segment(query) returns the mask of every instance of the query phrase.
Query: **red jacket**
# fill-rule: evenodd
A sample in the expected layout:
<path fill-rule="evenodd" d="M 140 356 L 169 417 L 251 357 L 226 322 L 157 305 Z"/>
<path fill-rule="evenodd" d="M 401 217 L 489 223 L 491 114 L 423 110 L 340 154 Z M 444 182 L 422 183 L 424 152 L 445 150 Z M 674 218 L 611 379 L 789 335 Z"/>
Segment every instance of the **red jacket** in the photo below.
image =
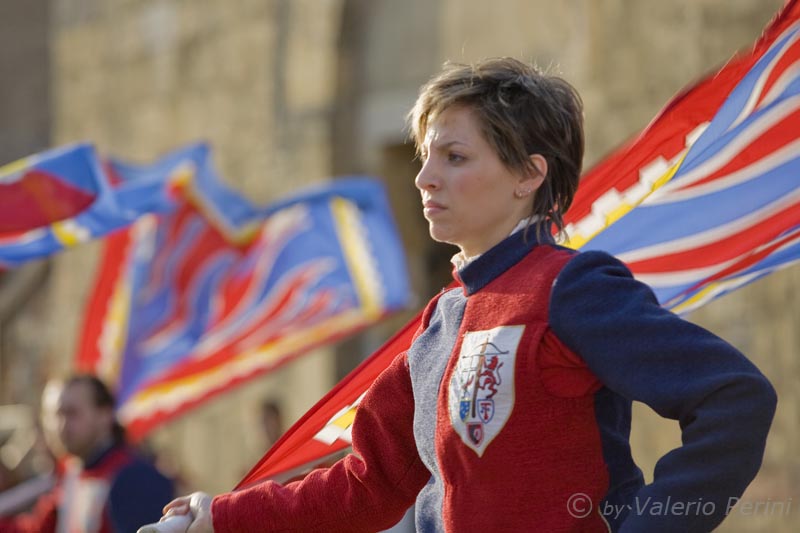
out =
<path fill-rule="evenodd" d="M 636 281 L 620 262 L 601 252 L 577 253 L 548 243 L 531 247 L 516 233 L 457 272 L 461 286 L 443 293 L 429 304 L 412 345 L 377 378 L 359 405 L 352 429 L 353 452 L 331 467 L 311 472 L 303 481 L 281 485 L 270 482 L 213 499 L 212 516 L 216 533 L 248 531 L 365 532 L 382 530 L 398 521 L 407 507 L 416 501 L 417 530 L 423 533 L 472 531 L 623 532 L 711 531 L 724 518 L 728 499 L 739 496 L 758 470 L 775 404 L 774 390 L 753 365 L 724 341 L 662 309 L 648 287 Z M 633 460 L 629 443 L 632 399 L 644 402 L 663 415 L 680 421 L 684 445 L 668 454 L 657 464 L 655 482 L 646 486 Z"/>

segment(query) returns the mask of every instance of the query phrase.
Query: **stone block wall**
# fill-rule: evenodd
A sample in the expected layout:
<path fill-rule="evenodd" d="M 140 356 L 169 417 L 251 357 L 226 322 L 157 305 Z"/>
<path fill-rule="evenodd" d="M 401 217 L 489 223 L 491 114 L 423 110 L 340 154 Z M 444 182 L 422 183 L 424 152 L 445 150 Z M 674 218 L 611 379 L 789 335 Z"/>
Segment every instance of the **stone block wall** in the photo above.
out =
<path fill-rule="evenodd" d="M 421 304 L 436 287 L 429 274 L 447 253 L 426 244 L 413 184 L 412 149 L 404 143 L 403 118 L 419 87 L 445 60 L 470 61 L 489 56 L 514 55 L 559 71 L 579 89 L 586 103 L 587 167 L 645 126 L 663 104 L 682 87 L 725 62 L 737 50 L 750 46 L 782 0 L 495 0 L 371 0 L 52 0 L 49 39 L 52 145 L 89 139 L 103 152 L 145 162 L 170 149 L 199 138 L 211 142 L 221 174 L 252 199 L 263 203 L 333 174 L 365 172 L 388 177 Z M 800 272 L 794 267 L 728 296 L 695 313 L 690 319 L 728 339 L 756 362 L 779 389 L 780 405 L 762 470 L 746 497 L 756 501 L 786 501 L 800 491 L 800 465 L 792 452 L 798 448 L 798 396 L 791 384 L 798 378 Z M 336 371 L 331 350 L 321 350 L 269 378 L 257 381 L 155 434 L 154 445 L 179 466 L 192 486 L 213 492 L 228 489 L 261 454 L 261 438 L 255 431 L 258 400 L 269 394 L 285 399 L 288 421 L 298 417 L 332 385 Z M 62 372 L 67 368 L 80 324 L 78 316 L 100 248 L 87 245 L 58 256 L 37 304 L 23 311 L 7 335 L 14 342 L 35 333 L 49 371 Z M 656 459 L 680 442 L 676 426 L 637 406 L 633 438 L 636 455 L 649 477 Z M 790 515 L 734 514 L 720 531 L 791 531 L 800 511 L 800 500 Z M 346 346 L 356 355 L 339 360 L 341 374 L 378 342 L 375 333 Z"/>
<path fill-rule="evenodd" d="M 89 139 L 104 153 L 145 163 L 185 143 L 204 139 L 211 144 L 218 169 L 227 182 L 258 203 L 267 203 L 312 183 L 329 178 L 331 109 L 340 2 L 335 0 L 310 1 L 126 0 L 55 1 L 52 23 L 54 145 Z M 281 398 L 288 423 L 296 419 L 333 385 L 333 357 L 330 349 L 321 349 L 270 377 L 250 384 L 154 433 L 154 447 L 181 472 L 189 485 L 213 492 L 229 490 L 265 451 L 258 421 L 258 403 L 264 398 Z M 54 261 L 49 290 L 47 319 L 54 325 L 47 333 L 51 347 L 51 365 L 53 372 L 66 372 L 81 324 L 79 310 L 88 293 L 100 248 L 93 243 L 65 252 Z"/>

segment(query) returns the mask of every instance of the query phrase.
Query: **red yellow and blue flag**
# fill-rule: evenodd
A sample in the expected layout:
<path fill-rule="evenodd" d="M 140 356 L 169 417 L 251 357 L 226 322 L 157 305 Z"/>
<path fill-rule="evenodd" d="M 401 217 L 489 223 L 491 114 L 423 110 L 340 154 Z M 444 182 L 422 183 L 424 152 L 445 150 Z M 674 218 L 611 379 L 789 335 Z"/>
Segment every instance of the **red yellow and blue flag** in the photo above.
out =
<path fill-rule="evenodd" d="M 119 416 L 133 438 L 139 438 L 158 425 L 254 377 L 274 369 L 301 354 L 352 333 L 407 305 L 410 295 L 403 251 L 382 184 L 369 178 L 341 178 L 265 207 L 256 206 L 222 183 L 212 165 L 209 148 L 203 144 L 189 145 L 148 166 L 133 165 L 114 160 L 101 162 L 91 145 L 82 144 L 49 151 L 6 166 L 0 172 L 0 268 L 11 268 L 88 240 L 105 238 L 105 250 L 86 313 L 75 366 L 103 377 L 117 391 Z"/>
<path fill-rule="evenodd" d="M 791 2 L 759 41 L 752 53 L 728 64 L 721 72 L 704 80 L 675 99 L 635 141 L 584 177 L 584 184 L 600 184 L 614 175 L 618 181 L 597 197 L 577 196 L 575 205 L 582 214 L 566 228 L 573 239 L 567 244 L 583 249 L 598 249 L 613 253 L 630 267 L 637 278 L 651 286 L 664 307 L 686 314 L 713 299 L 782 268 L 795 264 L 800 258 L 800 130 L 800 22 L 796 2 Z"/>
<path fill-rule="evenodd" d="M 198 144 L 169 155 L 152 166 L 140 167 L 111 161 L 108 170 L 120 189 L 120 204 L 140 214 L 129 228 L 109 236 L 96 287 L 88 311 L 78 356 L 78 367 L 95 372 L 117 386 L 119 417 L 135 439 L 191 408 L 254 377 L 274 369 L 301 354 L 366 327 L 407 304 L 409 292 L 404 255 L 381 183 L 365 178 L 339 179 L 264 208 L 256 207 L 222 184 L 213 170 L 207 147 Z"/>
<path fill-rule="evenodd" d="M 132 221 L 118 205 L 113 191 L 91 145 L 81 144 L 52 150 L 3 166 L 0 170 L 0 269 L 10 269 L 32 260 L 45 257 L 76 244 L 97 238 L 115 229 L 126 226 Z"/>

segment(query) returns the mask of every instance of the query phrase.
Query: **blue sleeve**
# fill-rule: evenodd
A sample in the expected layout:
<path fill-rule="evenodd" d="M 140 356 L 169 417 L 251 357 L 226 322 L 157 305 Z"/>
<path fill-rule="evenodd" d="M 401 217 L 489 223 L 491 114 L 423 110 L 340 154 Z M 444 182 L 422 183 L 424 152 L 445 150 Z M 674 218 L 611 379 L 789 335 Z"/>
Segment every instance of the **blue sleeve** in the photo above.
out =
<path fill-rule="evenodd" d="M 742 494 L 760 468 L 767 435 L 776 407 L 776 393 L 765 377 L 737 350 L 709 332 L 662 309 L 650 288 L 634 279 L 625 265 L 605 252 L 587 252 L 576 255 L 562 270 L 553 286 L 550 307 L 550 326 L 564 344 L 581 357 L 606 387 L 629 399 L 645 403 L 662 416 L 679 421 L 683 445 L 663 456 L 656 464 L 653 483 L 640 490 L 620 531 L 630 532 L 712 531 L 725 517 L 731 504 Z M 704 505 L 699 512 L 685 510 L 685 504 Z"/>
<path fill-rule="evenodd" d="M 162 509 L 173 497 L 173 485 L 171 481 L 156 470 L 154 466 L 141 460 L 137 460 L 121 470 L 114 480 L 109 495 L 109 511 L 111 520 L 115 533 L 135 533 L 138 528 L 146 524 L 156 522 L 162 517 Z"/>

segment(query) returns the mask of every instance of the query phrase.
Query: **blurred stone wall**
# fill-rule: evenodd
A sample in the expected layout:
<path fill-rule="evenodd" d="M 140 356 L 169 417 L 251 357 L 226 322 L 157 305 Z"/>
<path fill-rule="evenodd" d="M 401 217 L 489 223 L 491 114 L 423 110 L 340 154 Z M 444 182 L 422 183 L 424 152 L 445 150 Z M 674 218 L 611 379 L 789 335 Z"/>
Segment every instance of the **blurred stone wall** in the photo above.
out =
<path fill-rule="evenodd" d="M 217 167 L 227 182 L 255 201 L 265 203 L 330 176 L 329 117 L 331 113 L 340 1 L 242 1 L 197 0 L 185 1 L 66 0 L 53 3 L 53 55 L 54 145 L 91 139 L 102 153 L 144 162 L 192 140 L 206 140 L 211 144 Z M 191 486 L 217 493 L 231 488 L 264 452 L 258 419 L 258 404 L 263 398 L 280 397 L 288 421 L 298 418 L 333 385 L 333 359 L 330 349 L 322 349 L 268 378 L 253 382 L 155 433 L 154 446 L 175 465 Z M 54 263 L 49 292 L 50 343 L 61 348 L 52 356 L 53 371 L 66 372 L 81 323 L 79 305 L 87 295 L 100 248 L 93 244 L 61 254 Z"/>
<path fill-rule="evenodd" d="M 222 176 L 256 201 L 268 201 L 309 182 L 340 174 L 362 172 L 384 175 L 390 189 L 420 305 L 446 281 L 448 249 L 428 243 L 414 186 L 413 149 L 404 142 L 404 116 L 420 86 L 445 60 L 470 61 L 489 56 L 510 55 L 532 60 L 561 73 L 580 90 L 586 105 L 587 167 L 646 125 L 664 103 L 683 86 L 725 62 L 737 50 L 749 46 L 783 2 L 779 0 L 493 0 L 73 0 L 52 0 L 50 41 L 53 145 L 89 138 L 104 152 L 143 161 L 198 137 L 211 141 Z M 192 486 L 214 492 L 228 489 L 261 453 L 255 418 L 257 402 L 266 395 L 284 399 L 289 422 L 299 416 L 344 373 L 389 333 L 396 321 L 345 344 L 335 365 L 332 350 L 322 350 L 155 433 L 154 445 L 178 464 Z M 798 448 L 798 394 L 791 385 L 798 378 L 799 315 L 796 305 L 800 273 L 795 266 L 707 306 L 689 318 L 726 338 L 751 357 L 779 389 L 780 403 L 763 468 L 746 497 L 755 500 L 785 501 L 800 494 L 800 464 L 792 452 Z M 16 323 L 18 339 L 37 331 L 52 372 L 67 370 L 98 249 L 91 244 L 59 256 L 38 308 L 23 312 Z M 633 438 L 636 455 L 650 480 L 655 460 L 680 442 L 677 426 L 637 406 Z M 747 516 L 735 512 L 720 531 L 793 531 L 800 509 L 788 514 Z"/>
<path fill-rule="evenodd" d="M 50 145 L 51 133 L 49 31 L 50 33 L 48 0 L 32 0 L 28 2 L 0 2 L 0 72 L 4 81 L 0 86 L 0 166 L 6 163 L 45 149 Z M 34 331 L 21 337 L 15 334 L 18 330 L 17 318 L 21 309 L 33 310 L 42 303 L 42 299 L 34 297 L 46 278 L 47 264 L 43 261 L 12 272 L 0 272 L 0 404 L 26 401 L 30 384 L 38 381 L 41 376 L 38 354 L 43 351 Z"/>

